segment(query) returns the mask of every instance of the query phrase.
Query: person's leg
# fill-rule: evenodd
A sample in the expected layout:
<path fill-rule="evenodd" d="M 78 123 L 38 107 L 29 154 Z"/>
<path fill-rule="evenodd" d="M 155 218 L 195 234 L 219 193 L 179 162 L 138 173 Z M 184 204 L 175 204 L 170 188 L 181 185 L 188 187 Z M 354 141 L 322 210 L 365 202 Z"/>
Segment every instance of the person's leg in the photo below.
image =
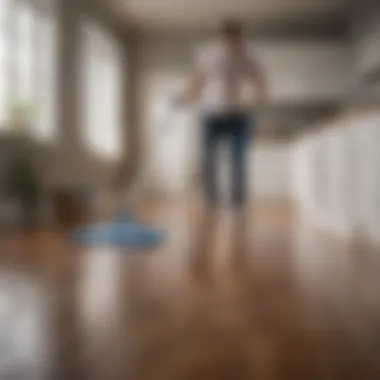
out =
<path fill-rule="evenodd" d="M 203 175 L 203 186 L 205 193 L 206 200 L 211 207 L 215 206 L 218 202 L 217 179 L 217 168 L 216 164 L 217 146 L 220 135 L 220 120 L 214 117 L 204 117 L 203 134 L 203 161 L 202 165 Z"/>
<path fill-rule="evenodd" d="M 251 126 L 249 117 L 244 115 L 237 115 L 231 119 L 230 134 L 232 154 L 232 178 L 233 182 L 232 191 L 232 201 L 234 206 L 237 207 L 244 206 L 247 199 L 247 165 L 249 149 L 249 145 L 251 137 Z"/>

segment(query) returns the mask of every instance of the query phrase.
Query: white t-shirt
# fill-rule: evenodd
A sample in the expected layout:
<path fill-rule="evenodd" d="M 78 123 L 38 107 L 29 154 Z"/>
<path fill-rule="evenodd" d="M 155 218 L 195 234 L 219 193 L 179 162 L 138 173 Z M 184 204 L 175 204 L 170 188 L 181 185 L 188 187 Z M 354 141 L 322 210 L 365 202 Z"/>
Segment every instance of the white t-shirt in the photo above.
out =
<path fill-rule="evenodd" d="M 206 83 L 201 98 L 201 109 L 206 112 L 211 113 L 242 112 L 250 111 L 254 105 L 255 95 L 255 89 L 253 88 L 251 79 L 254 74 L 254 65 L 247 52 L 243 51 L 235 55 L 230 54 L 222 47 L 218 47 L 214 52 L 209 51 L 200 58 L 199 66 L 206 78 Z"/>

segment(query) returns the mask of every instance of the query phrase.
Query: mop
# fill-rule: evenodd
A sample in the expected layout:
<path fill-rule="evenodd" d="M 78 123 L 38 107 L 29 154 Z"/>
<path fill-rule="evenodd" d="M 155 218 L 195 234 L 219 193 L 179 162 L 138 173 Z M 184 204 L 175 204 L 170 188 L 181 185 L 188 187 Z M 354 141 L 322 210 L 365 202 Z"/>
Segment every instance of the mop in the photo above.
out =
<path fill-rule="evenodd" d="M 132 205 L 139 191 L 139 185 L 134 183 L 131 190 L 127 197 L 128 201 L 126 205 L 118 200 L 116 202 L 119 208 L 113 221 L 105 223 L 82 228 L 75 231 L 70 235 L 72 239 L 76 244 L 91 245 L 110 245 L 123 247 L 140 248 L 151 248 L 162 244 L 164 240 L 164 232 L 156 228 L 140 223 L 132 211 Z"/>
<path fill-rule="evenodd" d="M 124 166 L 120 166 L 115 179 L 117 184 L 115 187 L 117 191 L 115 203 L 117 211 L 114 220 L 111 222 L 82 228 L 72 232 L 71 237 L 72 241 L 77 244 L 88 245 L 111 245 L 123 247 L 140 248 L 148 248 L 158 246 L 164 242 L 164 232 L 156 228 L 141 224 L 137 219 L 132 210 L 133 205 L 137 203 L 137 199 L 141 195 L 144 185 L 142 175 L 133 182 L 128 194 L 124 197 L 124 192 L 119 190 L 121 174 L 127 175 L 124 171 Z M 173 124 L 173 114 L 169 108 L 160 123 L 159 134 L 165 133 L 171 129 L 169 127 Z"/>

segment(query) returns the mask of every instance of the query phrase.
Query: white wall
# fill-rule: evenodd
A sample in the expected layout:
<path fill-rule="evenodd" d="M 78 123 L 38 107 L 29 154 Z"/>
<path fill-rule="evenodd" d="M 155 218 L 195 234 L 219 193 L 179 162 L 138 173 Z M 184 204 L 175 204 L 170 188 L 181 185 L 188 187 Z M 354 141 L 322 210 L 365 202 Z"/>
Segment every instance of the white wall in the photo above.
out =
<path fill-rule="evenodd" d="M 293 153 L 291 144 L 286 142 L 282 143 L 275 143 L 263 142 L 255 145 L 251 151 L 250 188 L 255 199 L 291 200 L 293 197 L 292 180 L 293 182 L 292 163 L 292 157 Z"/>
<path fill-rule="evenodd" d="M 152 190 L 173 195 L 186 192 L 192 177 L 192 164 L 195 159 L 194 151 L 196 147 L 195 140 L 196 136 L 195 123 L 192 123 L 192 113 L 188 111 L 174 114 L 169 107 L 170 96 L 184 85 L 184 76 L 174 70 L 169 74 L 165 70 L 157 71 L 147 70 L 141 90 L 140 103 L 144 110 L 141 116 L 143 121 L 144 129 L 144 169 L 148 187 Z"/>
<path fill-rule="evenodd" d="M 355 182 L 353 197 L 354 213 L 356 225 L 363 231 L 370 236 L 374 242 L 380 242 L 380 197 L 379 164 L 380 156 L 379 152 L 380 144 L 380 114 L 377 110 L 360 115 L 354 119 L 350 125 L 350 130 L 352 143 L 356 149 L 355 161 L 356 165 L 353 167 L 357 170 L 353 172 Z"/>
<path fill-rule="evenodd" d="M 361 233 L 375 243 L 380 243 L 380 209 L 379 205 L 380 189 L 380 177 L 378 167 L 379 158 L 380 112 L 374 111 L 361 113 L 348 117 L 343 117 L 333 121 L 321 131 L 301 137 L 296 143 L 296 148 L 294 158 L 295 194 L 301 208 L 305 214 L 320 225 L 343 235 L 347 236 L 353 233 Z"/>
<path fill-rule="evenodd" d="M 138 93 L 139 115 L 145 135 L 145 169 L 150 187 L 171 194 L 184 192 L 193 185 L 199 159 L 199 147 L 197 143 L 199 136 L 198 124 L 192 110 L 188 115 L 176 116 L 175 121 L 176 126 L 166 136 L 159 133 L 159 118 L 156 113 L 158 108 L 164 107 L 169 95 L 182 88 L 198 52 L 209 47 L 208 42 L 190 41 L 171 41 L 153 39 L 141 44 L 139 54 Z M 276 102 L 300 100 L 304 101 L 327 100 L 340 97 L 345 90 L 349 79 L 348 70 L 347 47 L 339 41 L 323 42 L 256 42 L 251 44 L 267 73 L 270 85 L 272 100 Z M 255 146 L 255 151 L 251 153 L 252 191 L 255 196 L 261 198 L 292 198 L 291 174 L 291 149 L 285 145 L 264 144 Z"/>
<path fill-rule="evenodd" d="M 349 234 L 352 227 L 352 211 L 349 205 L 353 189 L 350 182 L 349 151 L 349 136 L 347 129 L 331 124 L 324 129 L 301 138 L 295 142 L 297 148 L 294 157 L 295 195 L 301 209 L 319 224 L 329 229 L 334 229 L 343 234 Z"/>
<path fill-rule="evenodd" d="M 291 41 L 287 42 L 265 41 L 252 41 L 249 45 L 249 50 L 259 59 L 267 74 L 271 95 L 273 101 L 306 100 L 326 100 L 339 98 L 346 92 L 351 79 L 351 53 L 349 47 L 345 41 L 311 41 L 301 42 Z M 194 50 L 200 52 L 213 49 L 213 43 L 209 42 L 204 44 L 196 45 Z"/>

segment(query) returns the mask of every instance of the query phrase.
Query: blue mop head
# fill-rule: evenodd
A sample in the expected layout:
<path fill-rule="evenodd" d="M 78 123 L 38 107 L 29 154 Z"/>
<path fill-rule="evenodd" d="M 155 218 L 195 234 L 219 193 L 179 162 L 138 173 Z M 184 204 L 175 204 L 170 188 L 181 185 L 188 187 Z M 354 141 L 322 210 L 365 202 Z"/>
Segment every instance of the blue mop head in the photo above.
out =
<path fill-rule="evenodd" d="M 71 238 L 74 242 L 74 243 L 86 245 L 109 245 L 136 248 L 150 248 L 162 244 L 164 239 L 164 235 L 162 231 L 149 227 L 142 226 L 132 221 L 127 222 L 116 222 L 102 225 L 92 226 L 75 231 L 71 234 Z"/>

